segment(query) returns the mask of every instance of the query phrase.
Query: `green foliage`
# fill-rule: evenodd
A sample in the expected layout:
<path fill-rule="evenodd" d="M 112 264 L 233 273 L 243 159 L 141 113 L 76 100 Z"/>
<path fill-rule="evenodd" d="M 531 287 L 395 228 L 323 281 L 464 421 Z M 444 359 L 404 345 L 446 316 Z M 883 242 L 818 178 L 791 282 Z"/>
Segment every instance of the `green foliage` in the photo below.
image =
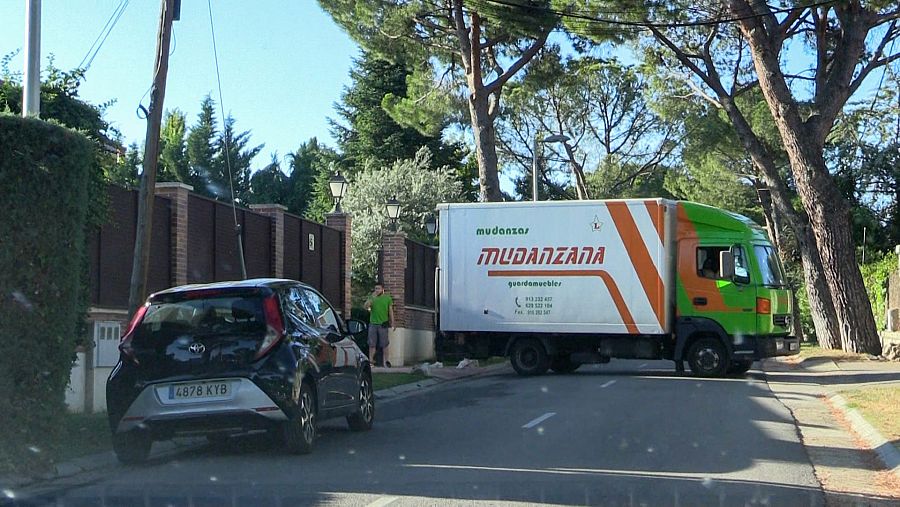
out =
<path fill-rule="evenodd" d="M 0 114 L 0 192 L 9 197 L 0 226 L 4 246 L 0 250 L 0 348 L 0 395 L 5 407 L 0 426 L 3 442 L 0 446 L 0 465 L 25 474 L 39 471 L 49 466 L 40 447 L 58 442 L 59 422 L 65 413 L 64 394 L 68 382 L 82 315 L 87 303 L 82 277 L 86 269 L 85 232 L 89 217 L 89 193 L 96 161 L 95 145 L 86 137 L 68 129 L 35 119 L 24 119 Z"/>
<path fill-rule="evenodd" d="M 880 329 L 884 329 L 886 325 L 886 318 L 887 284 L 891 273 L 898 269 L 898 256 L 894 252 L 886 254 L 875 253 L 870 261 L 860 267 L 861 272 L 871 305 L 876 324 Z"/>
<path fill-rule="evenodd" d="M 178 109 L 166 113 L 161 127 L 159 164 L 157 175 L 157 181 L 191 183 L 190 165 L 188 160 L 186 138 L 187 128 L 185 114 Z"/>
<path fill-rule="evenodd" d="M 233 187 L 234 198 L 240 203 L 253 202 L 250 193 L 251 164 L 253 159 L 262 149 L 263 145 L 248 147 L 250 139 L 250 131 L 235 133 L 235 120 L 230 115 L 226 117 L 222 131 L 218 131 L 215 113 L 215 103 L 210 96 L 206 96 L 201 104 L 201 109 L 195 125 L 191 128 L 186 141 L 186 154 L 189 167 L 189 183 L 194 187 L 194 191 L 215 199 L 230 201 Z"/>
<path fill-rule="evenodd" d="M 415 127 L 400 125 L 393 117 L 403 118 L 416 116 L 399 112 L 398 108 L 404 107 L 401 103 L 407 96 L 407 79 L 413 77 L 404 62 L 385 60 L 370 52 L 363 52 L 362 56 L 354 62 L 354 67 L 351 71 L 352 84 L 342 93 L 341 102 L 334 106 L 345 125 L 332 121 L 332 132 L 338 140 L 338 146 L 351 172 L 360 169 L 366 164 L 372 164 L 376 167 L 387 167 L 397 160 L 411 158 L 420 147 L 427 146 L 434 154 L 436 165 L 458 167 L 462 156 L 462 148 L 456 144 L 448 145 L 442 142 L 441 133 L 447 125 L 446 111 L 449 107 L 424 107 L 420 104 L 416 113 L 430 116 L 414 120 Z M 439 111 L 436 115 L 426 114 L 426 110 Z M 427 136 L 421 132 L 431 132 Z"/>
<path fill-rule="evenodd" d="M 448 171 L 434 168 L 428 148 L 421 148 L 414 158 L 395 162 L 391 167 L 383 169 L 368 168 L 355 175 L 342 208 L 353 216 L 352 239 L 352 268 L 354 280 L 359 287 L 371 288 L 376 276 L 377 251 L 380 247 L 382 232 L 388 229 L 389 223 L 385 210 L 385 203 L 393 196 L 402 204 L 399 229 L 407 233 L 408 237 L 425 242 L 429 241 L 424 225 L 426 215 L 433 212 L 438 203 L 459 201 L 463 187 Z"/>

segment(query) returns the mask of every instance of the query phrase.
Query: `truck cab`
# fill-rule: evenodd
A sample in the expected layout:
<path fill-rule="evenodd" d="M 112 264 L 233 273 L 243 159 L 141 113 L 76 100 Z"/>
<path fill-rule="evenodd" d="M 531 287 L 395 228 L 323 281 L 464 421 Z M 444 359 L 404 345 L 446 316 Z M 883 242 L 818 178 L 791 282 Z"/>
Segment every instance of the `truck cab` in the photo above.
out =
<path fill-rule="evenodd" d="M 702 376 L 720 376 L 727 373 L 744 373 L 755 359 L 799 353 L 799 339 L 790 336 L 792 328 L 793 300 L 780 260 L 764 229 L 746 217 L 708 206 L 680 201 L 677 206 L 676 244 L 677 256 L 675 291 L 676 346 L 672 356 L 677 362 L 687 360 L 693 373 Z"/>

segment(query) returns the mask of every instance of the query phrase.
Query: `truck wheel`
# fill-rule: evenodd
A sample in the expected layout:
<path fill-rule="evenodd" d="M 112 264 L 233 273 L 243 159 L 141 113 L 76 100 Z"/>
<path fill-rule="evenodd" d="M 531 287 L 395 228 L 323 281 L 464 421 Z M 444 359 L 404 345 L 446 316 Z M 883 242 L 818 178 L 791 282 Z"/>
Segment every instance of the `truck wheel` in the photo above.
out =
<path fill-rule="evenodd" d="M 695 341 L 689 348 L 687 357 L 692 373 L 697 376 L 706 378 L 724 376 L 728 369 L 729 362 L 726 350 L 724 346 L 720 340 L 714 337 L 701 337 Z"/>
<path fill-rule="evenodd" d="M 550 367 L 555 373 L 564 374 L 572 373 L 580 367 L 581 363 L 572 361 L 570 356 L 567 355 L 563 356 L 558 356 L 553 358 L 550 363 Z"/>
<path fill-rule="evenodd" d="M 540 375 L 546 372 L 550 365 L 550 359 L 543 345 L 539 340 L 532 338 L 517 340 L 512 346 L 510 353 L 510 360 L 514 369 L 519 375 L 524 376 Z"/>
<path fill-rule="evenodd" d="M 747 373 L 751 367 L 753 362 L 752 360 L 745 360 L 741 361 L 733 361 L 726 372 L 730 375 L 737 376 L 741 376 Z"/>

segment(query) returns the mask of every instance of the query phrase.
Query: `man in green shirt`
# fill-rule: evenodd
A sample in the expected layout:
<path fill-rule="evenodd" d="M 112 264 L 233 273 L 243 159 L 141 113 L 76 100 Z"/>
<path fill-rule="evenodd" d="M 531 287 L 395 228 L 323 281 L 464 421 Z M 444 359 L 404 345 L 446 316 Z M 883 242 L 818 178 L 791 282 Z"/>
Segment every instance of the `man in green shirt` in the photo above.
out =
<path fill-rule="evenodd" d="M 375 364 L 375 354 L 376 348 L 382 348 L 383 352 L 382 356 L 384 362 L 384 366 L 389 367 L 391 366 L 389 361 L 387 361 L 389 344 L 388 327 L 393 325 L 394 321 L 393 302 L 391 296 L 385 293 L 383 285 L 379 283 L 376 285 L 372 295 L 368 298 L 365 304 L 365 308 L 370 311 L 370 322 L 368 330 L 369 357 L 372 364 Z"/>

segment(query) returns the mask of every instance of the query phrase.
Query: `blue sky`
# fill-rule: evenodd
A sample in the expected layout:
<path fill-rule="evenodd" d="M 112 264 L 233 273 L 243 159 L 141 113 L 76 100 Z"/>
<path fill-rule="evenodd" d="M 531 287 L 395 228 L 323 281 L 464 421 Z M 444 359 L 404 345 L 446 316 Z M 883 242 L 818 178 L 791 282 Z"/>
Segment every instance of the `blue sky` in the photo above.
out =
<path fill-rule="evenodd" d="M 253 166 L 262 167 L 276 150 L 281 158 L 296 149 L 300 143 L 314 136 L 333 146 L 326 118 L 336 116 L 332 107 L 349 81 L 352 59 L 360 53 L 354 42 L 311 0 L 284 1 L 260 0 L 252 2 L 213 1 L 213 9 L 225 108 L 236 118 L 238 130 L 252 130 L 252 143 L 267 145 Z M 89 102 L 99 104 L 113 99 L 117 102 L 107 110 L 106 119 L 122 132 L 126 142 L 143 142 L 146 123 L 134 114 L 139 103 L 149 104 L 149 97 L 143 97 L 151 84 L 159 13 L 160 0 L 132 0 L 88 70 L 80 95 Z M 218 101 L 207 1 L 183 0 L 181 18 L 174 26 L 174 37 L 165 102 L 166 109 L 179 108 L 187 114 L 189 125 L 194 123 L 202 98 L 209 93 Z M 42 68 L 46 66 L 48 54 L 54 54 L 56 67 L 66 70 L 77 67 L 121 0 L 44 0 L 42 10 Z M 24 48 L 25 0 L 1 0 L 0 5 L 0 56 Z M 11 61 L 11 71 L 22 70 L 22 51 Z"/>

